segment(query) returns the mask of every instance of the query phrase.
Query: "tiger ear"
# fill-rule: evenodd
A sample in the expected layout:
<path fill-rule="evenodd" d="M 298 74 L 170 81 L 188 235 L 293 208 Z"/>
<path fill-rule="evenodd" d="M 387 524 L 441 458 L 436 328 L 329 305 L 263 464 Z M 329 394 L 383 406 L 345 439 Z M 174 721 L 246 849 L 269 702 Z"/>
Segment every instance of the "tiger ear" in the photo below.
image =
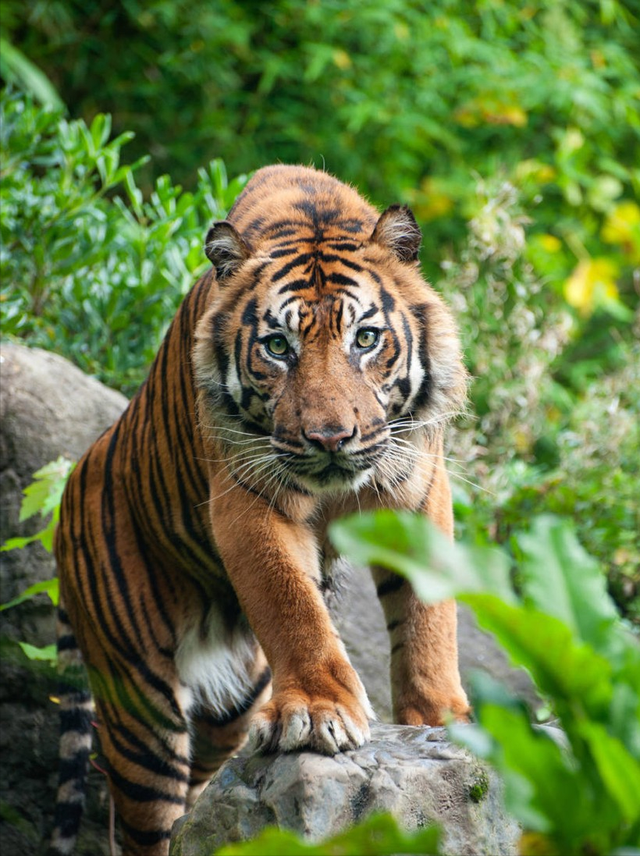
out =
<path fill-rule="evenodd" d="M 207 257 L 212 263 L 216 271 L 218 281 L 224 280 L 235 273 L 243 263 L 251 254 L 250 249 L 231 223 L 225 220 L 214 223 L 207 234 L 204 250 Z"/>
<path fill-rule="evenodd" d="M 380 217 L 371 236 L 370 240 L 390 250 L 401 262 L 408 263 L 417 261 L 422 237 L 420 229 L 411 210 L 408 206 L 395 204 L 386 209 Z"/>

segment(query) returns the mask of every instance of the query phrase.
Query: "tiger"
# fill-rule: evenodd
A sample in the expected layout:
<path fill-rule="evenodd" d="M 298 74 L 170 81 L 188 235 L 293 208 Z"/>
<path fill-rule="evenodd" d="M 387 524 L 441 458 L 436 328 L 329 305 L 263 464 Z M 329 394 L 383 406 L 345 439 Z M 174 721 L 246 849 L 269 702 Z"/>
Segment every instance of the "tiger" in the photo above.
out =
<path fill-rule="evenodd" d="M 381 214 L 353 188 L 322 170 L 277 164 L 256 171 L 224 220 L 212 224 L 203 247 L 211 266 L 186 295 L 170 325 L 146 379 L 120 418 L 86 452 L 72 473 L 63 496 L 54 548 L 59 574 L 58 651 L 62 670 L 60 780 L 51 856 L 70 854 L 80 825 L 93 721 L 97 723 L 100 753 L 119 823 L 124 856 L 167 856 L 173 822 L 189 809 L 215 772 L 249 740 L 255 751 L 341 753 L 366 743 L 375 714 L 329 614 L 325 597 L 335 584 L 337 554 L 328 536 L 329 523 L 344 515 L 382 508 L 420 512 L 453 537 L 452 497 L 444 457 L 445 425 L 465 406 L 468 380 L 453 314 L 420 272 L 421 232 L 409 207 L 394 204 Z M 432 726 L 469 717 L 469 705 L 459 675 L 455 603 L 422 604 L 402 577 L 376 566 L 372 572 L 390 636 L 393 715 L 397 723 Z"/>

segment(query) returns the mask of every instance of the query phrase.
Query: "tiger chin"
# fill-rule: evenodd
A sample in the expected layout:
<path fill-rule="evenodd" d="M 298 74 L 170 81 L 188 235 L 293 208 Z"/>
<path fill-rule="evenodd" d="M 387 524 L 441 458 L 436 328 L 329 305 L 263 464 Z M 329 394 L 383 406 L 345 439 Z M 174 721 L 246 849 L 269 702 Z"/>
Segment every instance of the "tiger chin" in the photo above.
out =
<path fill-rule="evenodd" d="M 344 514 L 383 507 L 423 512 L 452 537 L 452 504 L 443 455 L 444 427 L 464 406 L 467 380 L 455 324 L 445 304 L 421 276 L 418 260 L 421 233 L 409 208 L 396 205 L 380 214 L 351 188 L 325 173 L 293 165 L 261 168 L 245 187 L 226 220 L 211 226 L 204 249 L 213 266 L 184 297 L 145 382 L 120 419 L 89 449 L 72 474 L 64 494 L 55 545 L 61 593 L 58 621 L 62 716 L 61 777 L 51 854 L 71 853 L 79 822 L 93 719 L 97 720 L 101 754 L 120 824 L 125 856 L 167 856 L 172 823 L 190 806 L 220 765 L 251 737 L 262 751 L 312 750 L 332 754 L 360 746 L 368 739 L 373 710 L 328 614 L 323 595 L 335 556 L 326 534 L 329 522 Z M 458 675 L 455 604 L 421 605 L 403 579 L 380 568 L 371 568 L 390 634 L 392 695 L 395 721 L 413 725 L 440 725 L 448 715 L 465 720 L 470 709 Z M 78 678 L 82 663 L 90 680 L 86 687 Z"/>

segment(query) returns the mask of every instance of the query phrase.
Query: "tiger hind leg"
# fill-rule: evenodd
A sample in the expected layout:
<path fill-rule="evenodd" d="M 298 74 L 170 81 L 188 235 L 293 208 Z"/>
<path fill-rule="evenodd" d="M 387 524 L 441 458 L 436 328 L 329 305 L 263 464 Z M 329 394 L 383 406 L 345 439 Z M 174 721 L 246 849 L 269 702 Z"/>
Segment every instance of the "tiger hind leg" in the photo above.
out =
<path fill-rule="evenodd" d="M 190 777 L 190 737 L 186 718 L 181 712 L 175 696 L 168 694 L 165 698 L 148 696 L 149 686 L 137 687 L 123 675 L 112 673 L 112 686 L 116 688 L 115 694 L 107 690 L 104 682 L 93 676 L 99 727 L 100 747 L 122 837 L 123 856 L 168 856 L 171 830 L 174 822 L 185 813 Z"/>

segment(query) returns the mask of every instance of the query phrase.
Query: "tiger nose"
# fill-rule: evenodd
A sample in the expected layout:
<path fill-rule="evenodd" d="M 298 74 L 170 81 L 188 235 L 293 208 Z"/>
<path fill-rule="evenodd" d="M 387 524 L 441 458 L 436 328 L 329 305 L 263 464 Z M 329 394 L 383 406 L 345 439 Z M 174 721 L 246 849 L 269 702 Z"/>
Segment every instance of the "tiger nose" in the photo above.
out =
<path fill-rule="evenodd" d="M 307 441 L 317 448 L 332 452 L 337 452 L 343 445 L 347 441 L 351 439 L 355 436 L 356 430 L 355 426 L 351 431 L 342 427 L 336 428 L 331 427 L 326 429 L 307 431 L 303 429 L 303 435 Z"/>

